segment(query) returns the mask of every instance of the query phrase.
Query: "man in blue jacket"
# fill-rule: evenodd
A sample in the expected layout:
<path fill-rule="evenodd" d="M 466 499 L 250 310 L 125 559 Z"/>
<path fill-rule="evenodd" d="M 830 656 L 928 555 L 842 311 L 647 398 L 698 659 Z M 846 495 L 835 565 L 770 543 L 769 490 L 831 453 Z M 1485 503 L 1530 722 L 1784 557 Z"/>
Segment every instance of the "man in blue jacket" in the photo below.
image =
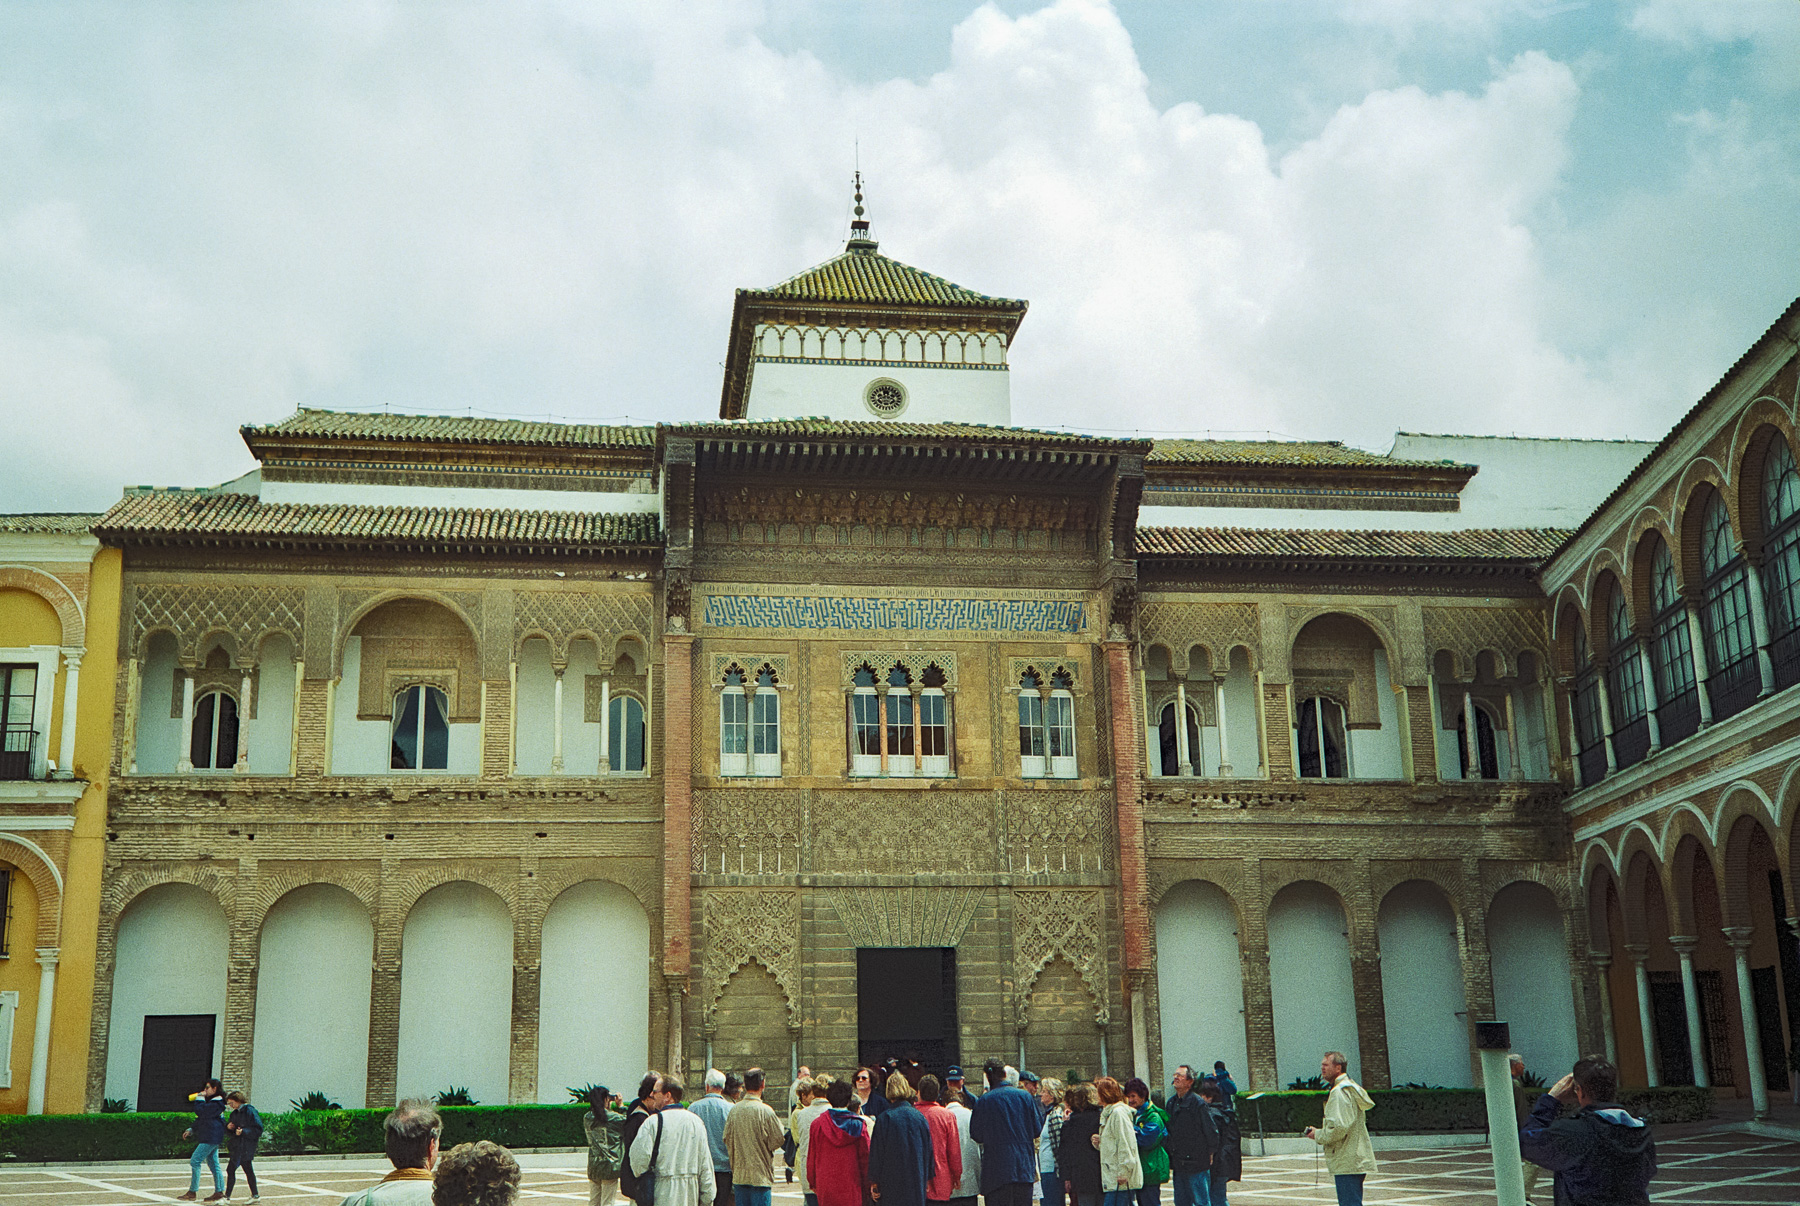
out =
<path fill-rule="evenodd" d="M 1651 1127 L 1615 1103 L 1618 1086 L 1618 1070 L 1601 1056 L 1587 1056 L 1575 1063 L 1573 1071 L 1539 1098 L 1519 1136 L 1523 1158 L 1553 1171 L 1555 1200 L 1558 1206 L 1649 1206 L 1648 1186 L 1657 1168 Z M 1558 1118 L 1562 1105 L 1574 1101 L 1580 1108 L 1570 1117 Z"/>
<path fill-rule="evenodd" d="M 980 1186 L 988 1206 L 1030 1206 L 1033 1186 L 1038 1183 L 1037 1140 L 1041 1124 L 1036 1098 L 1019 1087 L 1006 1085 L 1006 1066 L 997 1058 L 989 1058 L 982 1069 L 989 1088 L 974 1104 L 970 1121 L 970 1135 L 982 1148 Z"/>

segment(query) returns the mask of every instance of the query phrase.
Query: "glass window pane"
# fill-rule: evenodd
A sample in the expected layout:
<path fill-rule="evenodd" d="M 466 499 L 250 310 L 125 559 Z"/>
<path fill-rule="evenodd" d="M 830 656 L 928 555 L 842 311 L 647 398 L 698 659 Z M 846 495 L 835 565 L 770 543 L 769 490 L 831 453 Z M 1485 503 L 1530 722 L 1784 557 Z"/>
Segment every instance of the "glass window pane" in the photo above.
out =
<path fill-rule="evenodd" d="M 613 732 L 613 757 L 614 769 L 629 772 L 643 771 L 644 765 L 644 714 L 642 705 L 636 700 L 626 696 L 615 696 L 611 702 L 609 718 Z"/>
<path fill-rule="evenodd" d="M 929 691 L 919 699 L 921 732 L 921 754 L 928 757 L 947 756 L 947 719 L 946 698 L 942 693 Z"/>
<path fill-rule="evenodd" d="M 853 712 L 856 741 L 856 752 L 865 755 L 880 755 L 879 703 L 873 691 L 860 691 L 853 696 Z"/>
<path fill-rule="evenodd" d="M 747 751 L 747 716 L 746 699 L 740 688 L 727 688 L 721 696 L 721 749 L 724 754 L 741 755 Z"/>
<path fill-rule="evenodd" d="M 1050 757 L 1074 757 L 1075 753 L 1072 717 L 1072 698 L 1068 695 L 1054 692 L 1048 704 L 1046 726 Z"/>
<path fill-rule="evenodd" d="M 392 736 L 390 769 L 416 769 L 418 748 L 419 688 L 407 688 L 396 697 Z"/>
<path fill-rule="evenodd" d="M 421 769 L 447 769 L 448 749 L 447 699 L 444 692 L 434 687 L 422 688 L 425 703 L 423 721 Z"/>
<path fill-rule="evenodd" d="M 1796 471 L 1795 461 L 1784 439 L 1778 436 L 1772 442 L 1764 464 L 1763 492 L 1765 531 L 1774 532 L 1800 512 L 1800 475 Z"/>
<path fill-rule="evenodd" d="M 209 769 L 213 768 L 212 747 L 214 731 L 215 701 L 220 697 L 215 693 L 207 693 L 197 700 L 195 706 L 189 756 L 190 761 L 196 769 Z"/>
<path fill-rule="evenodd" d="M 773 689 L 758 690 L 754 703 L 754 752 L 763 755 L 779 753 L 779 697 Z"/>
<path fill-rule="evenodd" d="M 912 700 L 909 694 L 902 692 L 890 692 L 887 697 L 888 733 L 888 748 L 890 754 L 900 754 L 910 756 L 913 752 Z"/>
<path fill-rule="evenodd" d="M 1019 698 L 1019 736 L 1021 757 L 1042 757 L 1044 753 L 1043 713 L 1041 696 L 1022 692 Z"/>

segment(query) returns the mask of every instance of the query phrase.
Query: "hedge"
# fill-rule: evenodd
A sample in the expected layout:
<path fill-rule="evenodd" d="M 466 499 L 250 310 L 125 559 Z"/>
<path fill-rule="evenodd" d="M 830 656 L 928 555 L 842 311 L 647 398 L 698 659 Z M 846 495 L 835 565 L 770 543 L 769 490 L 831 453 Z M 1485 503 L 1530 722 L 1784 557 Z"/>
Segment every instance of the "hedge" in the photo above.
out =
<path fill-rule="evenodd" d="M 179 1136 L 193 1121 L 188 1113 L 0 1116 L 0 1159 L 32 1162 L 184 1159 L 193 1147 Z M 444 1120 L 443 1147 L 483 1137 L 513 1148 L 586 1146 L 581 1122 L 584 1104 L 447 1107 L 439 1110 Z M 269 1154 L 375 1154 L 384 1150 L 383 1110 L 298 1111 L 264 1116 L 266 1130 L 260 1151 Z M 1377 1107 L 1367 1116 L 1373 1134 L 1484 1133 L 1487 1127 L 1484 1094 L 1473 1089 L 1371 1090 Z M 1268 1092 L 1255 1102 L 1238 1099 L 1239 1124 L 1245 1136 L 1256 1134 L 1260 1107 L 1262 1129 L 1269 1135 L 1297 1134 L 1306 1126 L 1320 1124 L 1325 1093 L 1317 1091 Z M 1702 1120 L 1711 1114 L 1712 1091 L 1687 1086 L 1627 1091 L 1621 1104 L 1636 1114 L 1664 1124 Z"/>
<path fill-rule="evenodd" d="M 185 1158 L 194 1145 L 179 1136 L 194 1121 L 188 1112 L 19 1116 L 0 1116 L 0 1158 L 33 1162 Z M 450 1107 L 439 1109 L 444 1121 L 443 1147 L 483 1137 L 513 1148 L 586 1146 L 581 1119 L 587 1107 L 581 1104 Z M 299 1111 L 264 1115 L 265 1133 L 259 1152 L 270 1154 L 301 1154 L 311 1152 L 335 1154 L 381 1153 L 385 1146 L 383 1122 L 389 1110 L 352 1109 L 333 1111 Z"/>
<path fill-rule="evenodd" d="M 1471 1133 L 1487 1131 L 1485 1096 L 1479 1089 L 1370 1089 L 1376 1107 L 1366 1115 L 1371 1134 Z M 1237 1098 L 1239 1126 L 1245 1135 L 1257 1133 L 1259 1105 L 1262 1129 L 1267 1135 L 1297 1135 L 1306 1127 L 1321 1124 L 1325 1091 L 1287 1091 L 1266 1093 L 1258 1101 L 1248 1101 L 1241 1092 Z M 1666 1124 L 1703 1120 L 1711 1114 L 1712 1096 L 1710 1089 L 1681 1086 L 1625 1091 L 1621 1104 L 1636 1115 Z M 1540 1091 L 1528 1090 L 1528 1102 L 1535 1101 Z"/>

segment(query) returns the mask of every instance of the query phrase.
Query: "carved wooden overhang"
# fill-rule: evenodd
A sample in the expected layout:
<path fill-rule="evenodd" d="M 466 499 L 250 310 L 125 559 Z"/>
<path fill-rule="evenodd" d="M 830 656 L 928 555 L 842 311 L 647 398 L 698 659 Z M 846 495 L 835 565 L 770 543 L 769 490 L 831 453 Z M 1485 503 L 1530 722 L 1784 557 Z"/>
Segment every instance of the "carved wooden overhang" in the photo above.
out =
<path fill-rule="evenodd" d="M 665 442 L 692 441 L 699 475 L 769 479 L 800 476 L 862 481 L 886 480 L 969 481 L 992 485 L 1033 483 L 1052 488 L 1109 483 L 1124 462 L 1139 461 L 1149 448 L 1149 441 L 1104 438 L 965 424 L 808 420 L 713 422 L 664 427 L 660 433 Z"/>
<path fill-rule="evenodd" d="M 928 329 L 999 333 L 1010 344 L 1026 313 L 1027 302 L 1008 299 L 985 299 L 992 304 L 963 306 L 856 301 L 831 301 L 774 295 L 765 291 L 741 289 L 736 292 L 719 412 L 721 419 L 742 419 L 757 327 L 765 323 L 898 329 Z"/>
<path fill-rule="evenodd" d="M 639 478 L 654 481 L 658 466 L 654 427 L 544 423 L 435 416 L 356 414 L 304 410 L 279 425 L 242 427 L 239 434 L 260 463 L 264 480 L 479 486 L 559 490 L 614 489 Z"/>
<path fill-rule="evenodd" d="M 1221 528 L 1140 528 L 1136 536 L 1140 575 L 1148 582 L 1182 583 L 1201 576 L 1210 579 L 1401 579 L 1409 581 L 1500 580 L 1535 591 L 1538 569 L 1568 537 L 1562 529 L 1496 529 L 1431 532 L 1272 530 Z"/>
<path fill-rule="evenodd" d="M 1153 454 L 1146 467 L 1145 505 L 1167 505 L 1332 510 L 1459 511 L 1461 490 L 1475 473 L 1475 465 L 1392 462 L 1384 464 L 1296 461 L 1284 463 L 1160 459 Z"/>

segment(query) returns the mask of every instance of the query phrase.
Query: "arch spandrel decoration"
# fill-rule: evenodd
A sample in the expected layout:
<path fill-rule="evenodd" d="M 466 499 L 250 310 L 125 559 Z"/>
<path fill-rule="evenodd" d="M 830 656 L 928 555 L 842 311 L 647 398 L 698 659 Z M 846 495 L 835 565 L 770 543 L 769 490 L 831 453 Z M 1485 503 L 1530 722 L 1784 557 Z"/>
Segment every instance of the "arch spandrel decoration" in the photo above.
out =
<path fill-rule="evenodd" d="M 1001 685 L 1010 690 L 1016 690 L 1023 676 L 1028 672 L 1034 673 L 1045 688 L 1051 686 L 1053 678 L 1059 673 L 1066 673 L 1070 680 L 1072 690 L 1080 694 L 1084 687 L 1084 657 L 1069 658 L 1052 656 L 1043 658 L 1009 658 L 1006 675 Z"/>
<path fill-rule="evenodd" d="M 753 959 L 767 968 L 782 989 L 786 1002 L 790 1029 L 800 1028 L 799 982 L 800 896 L 793 891 L 737 890 L 708 890 L 703 897 L 705 948 L 703 969 L 707 987 L 704 1008 L 704 1026 L 711 1031 L 719 998 L 733 973 Z"/>
<path fill-rule="evenodd" d="M 709 673 L 704 682 L 715 687 L 723 683 L 725 673 L 734 665 L 746 673 L 746 685 L 754 680 L 755 675 L 765 666 L 772 671 L 778 685 L 787 686 L 797 682 L 791 671 L 792 656 L 788 654 L 772 653 L 738 652 L 714 652 L 709 659 Z"/>
<path fill-rule="evenodd" d="M 983 889 L 971 887 L 909 888 L 847 888 L 830 893 L 830 902 L 854 947 L 954 947 L 960 943 L 975 915 Z"/>
<path fill-rule="evenodd" d="M 280 632 L 288 637 L 297 653 L 303 646 L 305 613 L 303 588 L 229 584 L 213 585 L 189 585 L 170 583 L 141 583 L 136 589 L 132 625 L 132 648 L 141 655 L 150 632 L 163 628 L 177 635 L 178 656 L 189 661 L 198 658 L 201 639 L 217 633 L 230 635 L 243 661 L 255 656 L 265 636 Z"/>
<path fill-rule="evenodd" d="M 844 652 L 840 660 L 840 688 L 846 692 L 854 688 L 857 669 L 865 663 L 877 672 L 878 677 L 897 664 L 905 668 L 914 683 L 918 683 L 928 667 L 934 665 L 945 675 L 945 687 L 954 693 L 959 684 L 955 652 L 946 651 L 884 651 L 857 650 Z"/>
<path fill-rule="evenodd" d="M 1502 677 L 1513 677 L 1519 673 L 1519 653 L 1532 652 L 1542 665 L 1547 655 L 1548 645 L 1542 609 L 1472 607 L 1427 607 L 1422 609 L 1427 650 L 1433 657 L 1440 650 L 1450 651 L 1458 679 L 1472 679 L 1476 655 L 1483 650 L 1493 652 L 1496 658 L 1496 673 Z"/>
<path fill-rule="evenodd" d="M 1208 649 L 1214 668 L 1227 665 L 1230 650 L 1241 645 L 1249 649 L 1252 669 L 1259 665 L 1260 627 L 1256 605 L 1248 603 L 1180 603 L 1155 601 L 1141 603 L 1138 610 L 1142 645 L 1162 644 L 1170 650 L 1172 671 L 1182 675 L 1187 673 L 1189 651 L 1197 645 Z"/>
<path fill-rule="evenodd" d="M 513 655 L 516 659 L 520 645 L 530 636 L 543 636 L 551 642 L 553 662 L 567 662 L 572 640 L 583 636 L 599 641 L 601 664 L 608 662 L 613 639 L 623 634 L 633 634 L 645 639 L 652 630 L 653 597 L 648 590 L 638 593 L 587 591 L 544 591 L 522 590 L 514 594 Z"/>
<path fill-rule="evenodd" d="M 1016 890 L 1013 896 L 1013 931 L 1017 1014 L 1021 1027 L 1028 1023 L 1031 991 L 1040 972 L 1059 954 L 1076 968 L 1095 1003 L 1095 1023 L 1105 1025 L 1110 1017 L 1105 958 L 1103 899 L 1099 890 Z"/>

